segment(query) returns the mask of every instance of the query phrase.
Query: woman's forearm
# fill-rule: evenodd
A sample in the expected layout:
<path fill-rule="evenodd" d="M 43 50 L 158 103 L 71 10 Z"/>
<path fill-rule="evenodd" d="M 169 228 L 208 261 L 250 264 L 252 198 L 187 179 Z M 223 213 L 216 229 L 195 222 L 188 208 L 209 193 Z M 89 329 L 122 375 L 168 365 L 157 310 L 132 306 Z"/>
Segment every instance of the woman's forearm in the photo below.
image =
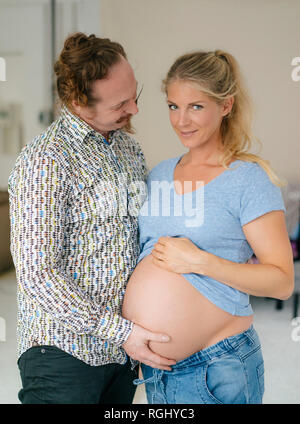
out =
<path fill-rule="evenodd" d="M 256 256 L 260 259 L 260 264 L 243 264 L 230 261 L 203 250 L 198 247 L 188 239 L 184 238 L 161 237 L 155 245 L 152 252 L 153 260 L 156 265 L 164 268 L 172 272 L 183 274 L 188 273 L 202 274 L 236 289 L 254 296 L 263 296 L 276 298 L 284 300 L 291 296 L 294 286 L 294 277 L 293 258 L 289 240 L 285 233 L 280 237 L 274 238 L 273 244 L 276 244 L 281 247 L 273 251 L 269 239 L 264 244 L 264 240 L 259 239 L 259 243 L 256 242 L 257 238 L 255 233 L 251 240 L 252 243 L 260 254 Z M 277 228 L 274 224 L 273 227 Z"/>
<path fill-rule="evenodd" d="M 256 296 L 263 296 L 276 298 L 284 300 L 291 296 L 294 284 L 294 276 L 286 273 L 280 268 L 274 265 L 268 264 L 243 264 L 237 263 L 208 254 L 207 264 L 195 265 L 193 272 L 202 274 L 210 277 L 240 291 Z"/>

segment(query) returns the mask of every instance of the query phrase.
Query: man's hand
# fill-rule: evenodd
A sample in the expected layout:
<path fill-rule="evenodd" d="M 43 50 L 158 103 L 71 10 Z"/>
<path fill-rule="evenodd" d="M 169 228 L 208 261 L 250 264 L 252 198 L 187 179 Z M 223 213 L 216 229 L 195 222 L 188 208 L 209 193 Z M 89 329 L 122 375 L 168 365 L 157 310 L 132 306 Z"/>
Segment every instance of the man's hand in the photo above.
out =
<path fill-rule="evenodd" d="M 175 360 L 168 359 L 161 356 L 155 353 L 150 349 L 148 345 L 149 341 L 163 342 L 167 342 L 171 339 L 169 337 L 163 334 L 151 332 L 136 324 L 134 324 L 133 329 L 130 335 L 127 340 L 122 346 L 128 355 L 133 359 L 141 362 L 153 368 L 159 368 L 159 369 L 171 371 L 171 366 L 176 364 Z"/>

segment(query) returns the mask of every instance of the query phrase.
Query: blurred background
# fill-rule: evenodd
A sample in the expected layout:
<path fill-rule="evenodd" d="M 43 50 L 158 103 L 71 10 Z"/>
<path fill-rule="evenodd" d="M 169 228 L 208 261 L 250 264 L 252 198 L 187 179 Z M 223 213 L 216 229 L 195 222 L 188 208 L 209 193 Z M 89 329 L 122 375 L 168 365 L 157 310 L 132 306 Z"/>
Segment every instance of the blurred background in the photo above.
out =
<path fill-rule="evenodd" d="M 168 111 L 160 83 L 176 57 L 189 51 L 223 49 L 233 54 L 239 62 L 255 105 L 254 133 L 262 141 L 263 147 L 253 146 L 253 150 L 268 159 L 279 176 L 289 183 L 283 190 L 287 211 L 287 224 L 295 256 L 296 286 L 293 298 L 283 302 L 261 298 L 251 299 L 256 313 L 255 324 L 261 338 L 266 362 L 266 403 L 300 403 L 300 314 L 297 303 L 300 290 L 299 229 L 300 182 L 299 164 L 300 152 L 300 82 L 292 79 L 292 59 L 300 56 L 299 0 L 177 0 L 0 0 L 0 59 L 0 65 L 5 62 L 5 81 L 0 79 L 0 320 L 0 403 L 18 403 L 17 395 L 20 385 L 15 353 L 16 301 L 16 281 L 9 249 L 9 230 L 7 184 L 9 174 L 22 147 L 51 123 L 58 113 L 57 102 L 54 92 L 53 63 L 59 53 L 68 34 L 79 31 L 112 39 L 122 44 L 134 69 L 138 82 L 144 86 L 139 102 L 140 113 L 133 120 L 137 138 L 143 149 L 150 169 L 162 160 L 184 153 L 184 149 L 172 131 L 168 119 Z M 146 403 L 143 387 L 139 387 L 134 403 Z"/>

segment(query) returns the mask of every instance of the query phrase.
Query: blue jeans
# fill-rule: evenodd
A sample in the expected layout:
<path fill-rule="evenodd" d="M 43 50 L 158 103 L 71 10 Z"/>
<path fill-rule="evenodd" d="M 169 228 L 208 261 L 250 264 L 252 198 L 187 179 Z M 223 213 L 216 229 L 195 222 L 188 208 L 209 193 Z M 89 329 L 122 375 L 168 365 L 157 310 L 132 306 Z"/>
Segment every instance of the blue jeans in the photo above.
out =
<path fill-rule="evenodd" d="M 144 380 L 137 379 L 133 382 L 136 386 L 145 382 L 148 403 L 153 404 L 261 404 L 264 391 L 264 363 L 259 338 L 252 325 L 247 331 L 227 338 L 178 362 L 172 367 L 172 371 L 168 371 L 152 368 L 146 365 L 141 364 Z"/>

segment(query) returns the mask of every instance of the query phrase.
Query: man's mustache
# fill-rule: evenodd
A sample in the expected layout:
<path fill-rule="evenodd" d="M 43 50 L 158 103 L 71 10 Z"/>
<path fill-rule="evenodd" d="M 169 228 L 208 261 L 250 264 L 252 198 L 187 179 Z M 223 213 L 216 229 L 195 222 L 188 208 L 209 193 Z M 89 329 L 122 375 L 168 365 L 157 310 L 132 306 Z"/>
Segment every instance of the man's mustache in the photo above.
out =
<path fill-rule="evenodd" d="M 135 133 L 135 129 L 133 127 L 131 122 L 132 118 L 132 115 L 130 115 L 127 121 L 126 120 L 123 127 L 122 125 L 122 130 L 131 134 L 134 134 Z"/>
<path fill-rule="evenodd" d="M 127 115 L 123 117 L 122 117 L 117 121 L 115 122 L 117 123 L 121 123 L 126 120 L 129 120 L 130 119 L 132 115 Z"/>

